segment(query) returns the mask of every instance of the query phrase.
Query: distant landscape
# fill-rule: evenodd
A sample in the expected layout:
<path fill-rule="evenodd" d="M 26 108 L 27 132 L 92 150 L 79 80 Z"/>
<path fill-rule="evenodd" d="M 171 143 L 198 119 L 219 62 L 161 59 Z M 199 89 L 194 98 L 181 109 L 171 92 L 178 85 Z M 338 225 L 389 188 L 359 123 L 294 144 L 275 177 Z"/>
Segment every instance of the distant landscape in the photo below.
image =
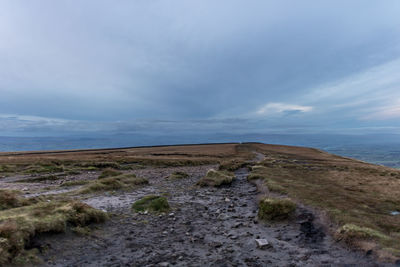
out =
<path fill-rule="evenodd" d="M 235 135 L 223 134 L 217 134 L 212 136 L 190 135 L 186 137 L 178 136 L 160 136 L 140 134 L 141 135 L 113 135 L 94 137 L 4 137 L 0 137 L 0 152 L 23 151 L 52 150 L 87 149 L 127 147 L 180 144 L 212 143 L 229 142 L 260 142 L 268 144 L 276 144 L 302 146 L 318 148 L 331 153 L 393 168 L 400 168 L 400 138 L 396 135 L 377 136 L 369 135 L 358 136 L 344 135 L 304 135 L 258 134 Z"/>

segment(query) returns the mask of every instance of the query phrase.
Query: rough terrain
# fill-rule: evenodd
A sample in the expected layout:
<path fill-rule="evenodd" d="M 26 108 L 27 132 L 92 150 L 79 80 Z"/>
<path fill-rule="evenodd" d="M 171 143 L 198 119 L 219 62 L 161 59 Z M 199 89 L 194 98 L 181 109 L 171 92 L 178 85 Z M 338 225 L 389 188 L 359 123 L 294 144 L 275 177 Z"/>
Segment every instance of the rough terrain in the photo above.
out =
<path fill-rule="evenodd" d="M 0 188 L 23 190 L 27 199 L 37 196 L 52 197 L 48 201 L 62 197 L 77 199 L 106 212 L 110 218 L 104 223 L 91 225 L 77 231 L 72 228 L 61 234 L 47 233 L 35 236 L 27 246 L 27 250 L 36 249 L 43 266 L 393 266 L 395 262 L 389 263 L 378 260 L 373 250 L 361 250 L 336 241 L 331 234 L 333 224 L 321 217 L 320 210 L 304 205 L 297 199 L 298 207 L 294 215 L 287 220 L 274 222 L 260 221 L 257 216 L 259 199 L 267 194 L 279 198 L 287 193 L 277 191 L 273 192 L 260 179 L 249 182 L 247 178 L 251 173 L 251 167 L 237 168 L 234 173 L 236 178 L 230 185 L 219 187 L 200 187 L 195 184 L 211 169 L 218 169 L 221 162 L 238 158 L 248 166 L 264 164 L 263 170 L 272 164 L 279 167 L 279 172 L 285 175 L 290 169 L 297 169 L 288 164 L 299 164 L 304 172 L 311 173 L 329 167 L 320 165 L 325 156 L 331 162 L 333 158 L 344 164 L 364 167 L 369 165 L 352 160 L 331 156 L 310 150 L 305 151 L 319 156 L 317 164 L 311 165 L 304 159 L 304 148 L 276 147 L 267 147 L 267 152 L 260 149 L 261 145 L 253 146 L 230 144 L 230 145 L 206 147 L 140 149 L 110 152 L 115 154 L 105 156 L 100 152 L 94 152 L 95 157 L 100 157 L 101 162 L 119 161 L 129 166 L 121 165 L 121 172 L 149 179 L 149 184 L 130 190 L 107 191 L 90 194 L 75 194 L 83 185 L 63 187 L 63 182 L 96 181 L 102 169 L 76 171 L 50 172 L 59 178 L 37 181 L 23 181 L 41 177 L 45 174 L 28 174 L 24 172 L 8 173 L 0 180 Z M 134 202 L 147 195 L 161 195 L 167 198 L 172 209 L 166 213 L 154 214 L 146 212 L 136 213 L 130 208 Z M 32 162 L 65 157 L 69 160 L 73 153 L 65 153 L 61 157 L 56 155 L 32 156 L 23 156 L 24 161 L 28 158 L 31 169 Z M 177 171 L 187 173 L 189 177 L 181 179 L 169 179 L 170 175 Z M 19 156 L 4 155 L 5 161 L 17 165 Z M 263 248 L 257 246 L 257 239 L 266 239 L 270 244 Z M 84 161 L 96 162 L 88 151 Z M 371 166 L 373 170 L 381 168 Z M 389 172 L 390 179 L 395 179 Z M 333 170 L 340 168 L 335 165 Z"/>
<path fill-rule="evenodd" d="M 177 181 L 168 181 L 168 171 L 164 169 L 142 170 L 143 175 L 150 178 L 152 185 L 137 191 L 114 196 L 101 196 L 85 200 L 94 207 L 104 209 L 113 215 L 111 220 L 99 229 L 94 231 L 87 237 L 70 236 L 62 239 L 58 236 L 43 238 L 36 242 L 42 246 L 48 245 L 49 249 L 44 258 L 48 266 L 257 266 L 281 266 L 352 265 L 374 266 L 373 260 L 360 253 L 351 252 L 333 241 L 330 237 L 323 234 L 322 229 L 308 228 L 303 226 L 313 214 L 302 208 L 293 221 L 271 224 L 257 221 L 257 188 L 246 180 L 248 172 L 245 168 L 236 171 L 237 180 L 230 186 L 222 188 L 199 188 L 193 185 L 211 166 L 196 167 L 178 168 L 190 174 L 190 178 Z M 165 194 L 173 208 L 170 213 L 164 215 L 136 214 L 131 211 L 130 206 L 134 201 L 147 194 Z M 266 239 L 272 244 L 272 248 L 258 249 L 255 240 L 260 238 Z"/>

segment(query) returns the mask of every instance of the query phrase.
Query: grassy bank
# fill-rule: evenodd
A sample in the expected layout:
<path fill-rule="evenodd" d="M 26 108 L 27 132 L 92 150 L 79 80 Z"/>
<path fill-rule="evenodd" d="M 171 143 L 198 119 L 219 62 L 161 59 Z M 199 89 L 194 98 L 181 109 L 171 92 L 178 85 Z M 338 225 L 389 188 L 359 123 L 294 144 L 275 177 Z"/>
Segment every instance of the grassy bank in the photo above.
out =
<path fill-rule="evenodd" d="M 336 224 L 337 228 L 334 234 L 337 239 L 345 242 L 353 247 L 368 250 L 372 249 L 381 258 L 391 259 L 400 257 L 400 216 L 390 215 L 394 211 L 400 211 L 400 171 L 386 167 L 378 166 L 340 157 L 312 149 L 276 146 L 258 146 L 258 150 L 266 155 L 266 159 L 258 165 L 253 167 L 249 179 L 261 179 L 271 192 L 285 194 L 303 203 L 320 209 L 326 212 L 330 219 Z"/>

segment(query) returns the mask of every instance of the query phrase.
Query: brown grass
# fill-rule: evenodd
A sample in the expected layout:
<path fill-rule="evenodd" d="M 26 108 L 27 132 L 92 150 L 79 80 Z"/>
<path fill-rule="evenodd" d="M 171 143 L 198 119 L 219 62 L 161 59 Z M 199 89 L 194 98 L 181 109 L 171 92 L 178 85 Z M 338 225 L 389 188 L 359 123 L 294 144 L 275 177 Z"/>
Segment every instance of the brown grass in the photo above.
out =
<path fill-rule="evenodd" d="M 204 177 L 199 180 L 197 184 L 201 186 L 211 186 L 218 187 L 231 184 L 235 177 L 233 173 L 228 172 L 224 171 L 217 171 L 213 169 L 210 169 Z"/>
<path fill-rule="evenodd" d="M 262 179 L 271 191 L 287 193 L 291 197 L 311 206 L 319 208 L 327 212 L 330 218 L 338 227 L 336 237 L 341 240 L 356 247 L 361 247 L 362 242 L 367 240 L 376 242 L 379 246 L 378 250 L 385 251 L 390 250 L 395 257 L 400 257 L 400 220 L 400 216 L 393 216 L 389 213 L 400 209 L 400 171 L 333 155 L 314 149 L 281 146 L 263 145 L 257 145 L 257 149 L 266 155 L 267 159 L 254 169 L 248 179 Z"/>
<path fill-rule="evenodd" d="M 10 264 L 21 265 L 28 263 L 27 255 L 30 255 L 25 250 L 25 245 L 37 234 L 49 232 L 64 232 L 68 225 L 75 226 L 83 226 L 93 222 L 101 222 L 105 220 L 107 216 L 102 211 L 96 210 L 85 204 L 77 201 L 41 201 L 34 204 L 0 211 L 0 265 L 6 265 Z"/>
<path fill-rule="evenodd" d="M 220 164 L 220 170 L 216 171 L 217 175 L 211 175 L 200 180 L 200 184 L 216 186 L 230 182 L 231 173 L 220 175 L 221 170 L 235 170 L 254 157 L 253 150 L 264 154 L 266 159 L 254 167 L 248 179 L 261 179 L 271 192 L 287 194 L 290 198 L 325 211 L 337 227 L 335 237 L 355 247 L 362 247 L 363 242 L 373 242 L 377 245 L 375 249 L 400 258 L 400 216 L 391 216 L 389 212 L 400 210 L 400 171 L 329 154 L 316 149 L 286 146 L 255 144 L 224 144 L 222 145 L 174 146 L 143 148 L 62 152 L 30 153 L 0 153 L 0 175 L 7 175 L 19 173 L 58 173 L 78 173 L 82 171 L 103 170 L 109 167 L 120 170 L 150 167 L 188 166 L 208 164 Z M 134 181 L 133 177 L 124 180 L 115 176 L 88 182 L 83 188 L 91 192 L 129 188 L 135 188 L 137 181 L 131 183 L 127 180 Z M 8 200 L 12 203 L 12 197 Z"/>
<path fill-rule="evenodd" d="M 123 173 L 119 171 L 114 169 L 108 168 L 103 171 L 102 172 L 98 178 L 99 179 L 101 179 L 109 177 L 117 176 L 122 174 Z"/>
<path fill-rule="evenodd" d="M 78 173 L 82 171 L 92 171 L 110 168 L 121 170 L 126 170 L 140 168 L 144 166 L 167 167 L 194 166 L 208 164 L 218 164 L 221 160 L 240 159 L 247 159 L 253 157 L 251 153 L 238 144 L 223 144 L 219 145 L 198 145 L 140 148 L 105 150 L 59 151 L 37 152 L 24 152 L 0 153 L 0 174 L 17 173 L 56 173 L 61 172 Z"/>
<path fill-rule="evenodd" d="M 19 207 L 23 205 L 23 201 L 22 200 L 19 196 L 19 193 L 15 191 L 7 190 L 0 190 L 0 211 L 3 210 L 11 208 Z"/>
<path fill-rule="evenodd" d="M 143 178 L 137 177 L 133 174 L 124 174 L 116 176 L 110 177 L 95 180 L 88 183 L 83 188 L 79 190 L 78 194 L 84 194 L 104 191 L 127 190 L 136 188 L 140 186 L 146 185 L 149 183 L 147 179 Z"/>

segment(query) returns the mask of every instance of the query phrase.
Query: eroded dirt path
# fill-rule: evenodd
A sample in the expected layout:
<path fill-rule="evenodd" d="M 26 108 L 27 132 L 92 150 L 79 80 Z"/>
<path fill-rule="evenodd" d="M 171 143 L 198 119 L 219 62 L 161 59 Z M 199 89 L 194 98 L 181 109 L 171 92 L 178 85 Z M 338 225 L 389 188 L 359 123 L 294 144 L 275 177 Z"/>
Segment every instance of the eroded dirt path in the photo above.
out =
<path fill-rule="evenodd" d="M 113 214 L 110 220 L 103 225 L 99 225 L 97 230 L 93 230 L 89 236 L 79 236 L 72 234 L 42 237 L 36 241 L 36 245 L 43 246 L 49 244 L 49 248 L 43 258 L 48 266 L 331 266 L 355 265 L 360 266 L 375 266 L 372 259 L 348 250 L 333 242 L 329 236 L 324 236 L 312 223 L 312 214 L 300 208 L 294 220 L 273 225 L 257 221 L 257 188 L 245 180 L 248 173 L 247 169 L 241 169 L 236 172 L 236 179 L 231 186 L 222 188 L 201 188 L 194 186 L 197 181 L 211 166 L 201 167 L 186 167 L 182 170 L 190 174 L 189 178 L 181 180 L 172 180 L 165 179 L 174 168 L 166 170 L 158 169 L 141 170 L 138 174 L 150 178 L 151 185 L 137 191 L 115 196 L 102 196 L 89 199 L 85 201 L 98 208 L 102 208 Z M 135 214 L 130 209 L 131 204 L 142 196 L 149 194 L 166 194 L 172 208 L 170 214 L 163 215 Z M 255 238 L 266 238 L 273 246 L 265 249 L 257 248 Z"/>

